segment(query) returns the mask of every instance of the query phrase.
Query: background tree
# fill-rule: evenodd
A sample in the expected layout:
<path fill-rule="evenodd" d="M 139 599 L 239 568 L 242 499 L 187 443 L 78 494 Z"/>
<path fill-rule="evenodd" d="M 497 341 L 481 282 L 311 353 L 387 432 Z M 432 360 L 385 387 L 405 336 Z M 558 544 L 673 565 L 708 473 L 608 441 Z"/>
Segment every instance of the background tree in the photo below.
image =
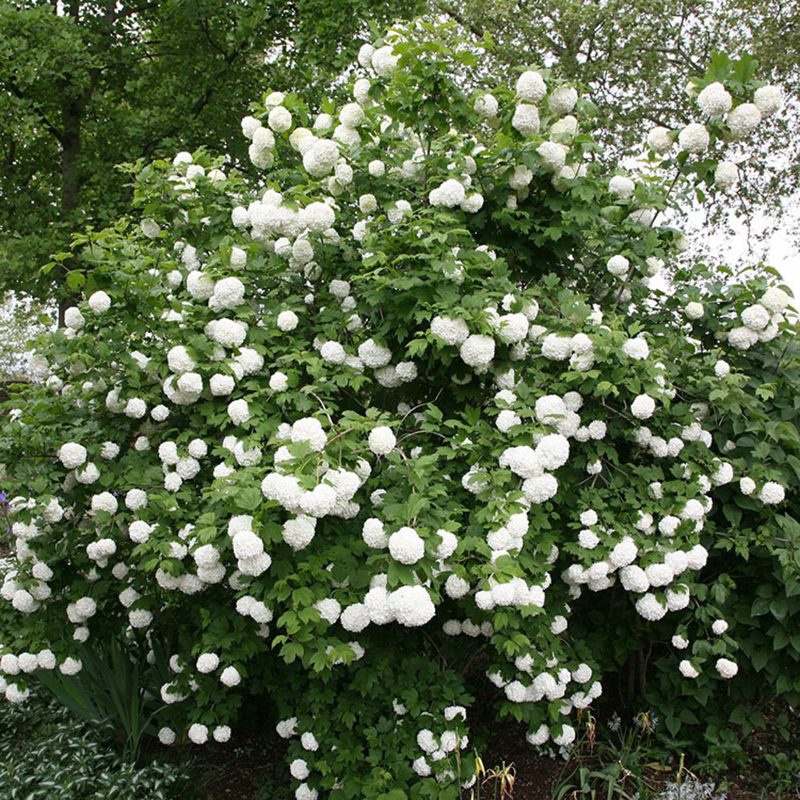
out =
<path fill-rule="evenodd" d="M 99 229 L 121 214 L 130 196 L 124 175 L 113 170 L 116 163 L 173 154 L 176 150 L 203 146 L 228 154 L 237 165 L 246 155 L 238 125 L 255 93 L 265 85 L 300 86 L 320 95 L 332 75 L 352 58 L 358 35 L 366 32 L 369 20 L 379 23 L 413 12 L 417 0 L 393 0 L 376 4 L 363 0 L 290 0 L 286 2 L 252 2 L 245 0 L 164 0 L 160 2 L 101 0 L 69 0 L 63 3 L 35 1 L 4 3 L 0 9 L 0 218 L 0 255 L 4 264 L 0 289 L 14 288 L 46 300 L 64 276 L 62 268 L 45 277 L 38 272 L 52 253 L 66 249 L 69 233 L 90 225 Z"/>
<path fill-rule="evenodd" d="M 586 86 L 598 108 L 602 131 L 595 134 L 603 143 L 605 152 L 599 156 L 611 164 L 640 147 L 648 130 L 653 126 L 680 127 L 691 120 L 695 106 L 686 93 L 686 74 L 702 74 L 715 51 L 736 56 L 747 53 L 757 59 L 759 75 L 782 86 L 787 97 L 797 96 L 800 85 L 800 5 L 776 0 L 726 0 L 722 3 L 691 0 L 643 0 L 634 4 L 614 0 L 432 0 L 437 9 L 448 14 L 473 36 L 490 38 L 495 43 L 487 55 L 493 72 L 504 71 L 508 80 L 523 66 L 557 64 L 562 77 Z M 758 210 L 770 217 L 764 233 L 774 232 L 783 214 L 794 207 L 800 183 L 800 138 L 794 133 L 797 127 L 797 108 L 791 105 L 785 114 L 759 129 L 754 149 L 730 155 L 742 168 L 735 218 L 748 222 Z M 708 205 L 706 220 L 722 225 L 730 220 L 730 203 Z"/>

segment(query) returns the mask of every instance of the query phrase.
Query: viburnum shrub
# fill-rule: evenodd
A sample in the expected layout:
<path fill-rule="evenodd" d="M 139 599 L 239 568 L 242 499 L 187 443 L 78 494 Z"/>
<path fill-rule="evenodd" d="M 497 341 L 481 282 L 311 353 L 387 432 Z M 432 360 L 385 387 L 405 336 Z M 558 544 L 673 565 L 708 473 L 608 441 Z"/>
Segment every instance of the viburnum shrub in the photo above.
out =
<path fill-rule="evenodd" d="M 2 440 L 12 500 L 16 563 L 2 584 L 6 699 L 21 702 L 37 669 L 80 676 L 82 648 L 124 632 L 146 652 L 153 641 L 170 642 L 172 679 L 161 687 L 160 741 L 229 739 L 243 698 L 257 688 L 278 708 L 298 798 L 455 798 L 476 776 L 468 729 L 476 670 L 488 677 L 498 715 L 526 722 L 532 745 L 573 743 L 576 718 L 602 694 L 602 674 L 619 666 L 603 641 L 621 626 L 665 645 L 662 661 L 686 685 L 703 680 L 706 692 L 724 694 L 737 671 L 738 643 L 724 619 L 695 624 L 712 580 L 706 561 L 731 524 L 719 508 L 741 502 L 760 528 L 773 529 L 795 473 L 754 436 L 767 399 L 742 390 L 757 370 L 779 363 L 795 328 L 782 316 L 791 298 L 765 275 L 727 284 L 705 265 L 686 262 L 684 237 L 671 224 L 690 191 L 719 195 L 734 185 L 738 168 L 722 156 L 780 106 L 780 91 L 756 82 L 746 61 L 697 81 L 697 121 L 680 130 L 654 129 L 627 173 L 605 174 L 593 165 L 593 105 L 549 70 L 524 71 L 514 86 L 478 89 L 471 78 L 477 47 L 447 48 L 433 25 L 420 22 L 363 47 L 352 75 L 353 102 L 310 110 L 299 97 L 273 92 L 241 122 L 259 178 L 247 181 L 202 152 L 136 168 L 135 212 L 110 229 L 76 237 L 71 286 L 86 297 L 66 313 L 66 326 L 40 342 L 31 363 L 39 382 L 15 400 Z M 607 596 L 613 612 L 585 624 Z"/>

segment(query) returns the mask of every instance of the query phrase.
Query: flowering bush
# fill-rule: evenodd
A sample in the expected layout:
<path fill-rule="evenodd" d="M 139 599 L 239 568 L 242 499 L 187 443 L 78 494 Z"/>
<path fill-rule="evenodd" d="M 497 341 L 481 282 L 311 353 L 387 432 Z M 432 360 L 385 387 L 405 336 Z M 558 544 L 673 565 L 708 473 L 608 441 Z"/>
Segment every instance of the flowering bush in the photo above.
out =
<path fill-rule="evenodd" d="M 602 695 L 602 676 L 625 659 L 625 640 L 608 641 L 617 626 L 656 641 L 675 634 L 660 663 L 687 686 L 700 677 L 708 693 L 725 692 L 740 659 L 734 628 L 699 627 L 713 577 L 703 568 L 732 523 L 727 509 L 741 507 L 763 530 L 774 530 L 796 474 L 769 449 L 782 429 L 761 427 L 769 391 L 752 398 L 745 388 L 763 366 L 779 363 L 794 330 L 784 315 L 791 298 L 765 277 L 725 284 L 701 264 L 682 265 L 683 238 L 675 227 L 659 224 L 689 190 L 727 191 L 732 169 L 719 170 L 726 144 L 778 109 L 780 94 L 741 74 L 699 95 L 698 121 L 681 131 L 651 130 L 636 171 L 609 176 L 593 167 L 593 104 L 546 70 L 523 72 L 515 87 L 475 88 L 466 80 L 476 48 L 447 49 L 432 26 L 421 22 L 362 48 L 352 86 L 354 101 L 312 113 L 297 96 L 272 92 L 241 124 L 264 182 L 250 186 L 202 153 L 137 168 L 135 201 L 141 220 L 76 238 L 76 255 L 89 270 L 72 274 L 87 298 L 66 313 L 66 326 L 42 341 L 31 362 L 42 383 L 17 402 L 2 435 L 8 479 L 18 489 L 13 503 L 16 566 L 3 583 L 3 683 L 7 700 L 20 703 L 38 669 L 79 674 L 81 648 L 121 630 L 145 648 L 169 640 L 173 678 L 160 687 L 159 740 L 227 741 L 245 692 L 263 688 L 279 711 L 298 798 L 454 797 L 476 774 L 469 744 L 470 667 L 477 665 L 495 688 L 498 714 L 526 722 L 531 745 L 573 743 L 576 717 Z M 606 598 L 614 613 L 587 625 Z M 655 278 L 669 268 L 672 285 Z"/>

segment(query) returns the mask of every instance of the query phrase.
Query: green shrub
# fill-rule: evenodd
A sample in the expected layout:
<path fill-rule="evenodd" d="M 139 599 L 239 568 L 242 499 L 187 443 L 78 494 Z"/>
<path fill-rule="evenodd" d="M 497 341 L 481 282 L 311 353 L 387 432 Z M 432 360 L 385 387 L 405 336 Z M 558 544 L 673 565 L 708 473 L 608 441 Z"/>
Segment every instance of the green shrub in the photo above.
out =
<path fill-rule="evenodd" d="M 67 326 L 40 342 L 31 363 L 41 382 L 16 398 L 0 442 L 13 498 L 16 565 L 0 589 L 6 699 L 23 701 L 30 672 L 56 667 L 68 677 L 81 674 L 81 647 L 126 636 L 137 663 L 160 641 L 172 641 L 157 723 L 161 740 L 226 741 L 245 701 L 260 693 L 279 717 L 299 800 L 317 798 L 455 798 L 476 776 L 467 720 L 475 689 L 468 676 L 477 665 L 498 691 L 490 698 L 499 717 L 526 723 L 529 743 L 569 748 L 575 738 L 574 718 L 600 698 L 603 675 L 629 670 L 635 695 L 646 696 L 657 671 L 665 726 L 673 734 L 725 743 L 723 725 L 748 722 L 751 709 L 729 693 L 741 669 L 743 702 L 758 688 L 749 668 L 770 670 L 776 691 L 795 690 L 783 656 L 761 663 L 757 638 L 796 649 L 782 623 L 793 612 L 774 570 L 792 588 L 798 455 L 795 330 L 779 280 L 763 270 L 738 282 L 685 255 L 678 223 L 691 198 L 724 198 L 739 172 L 728 162 L 753 124 L 777 110 L 776 92 L 756 80 L 752 59 L 718 59 L 695 83 L 703 123 L 652 132 L 630 178 L 597 167 L 594 106 L 549 70 L 523 72 L 516 87 L 482 88 L 476 46 L 452 49 L 432 25 L 421 22 L 362 49 L 354 103 L 315 114 L 296 95 L 269 94 L 242 123 L 263 182 L 248 183 L 202 151 L 130 169 L 136 192 L 132 214 L 107 230 L 77 235 L 72 253 L 56 257 L 70 266 L 69 286 L 87 297 L 65 313 Z M 771 567 L 761 574 L 774 623 L 738 588 L 752 558 Z M 661 270 L 672 282 L 652 283 Z"/>

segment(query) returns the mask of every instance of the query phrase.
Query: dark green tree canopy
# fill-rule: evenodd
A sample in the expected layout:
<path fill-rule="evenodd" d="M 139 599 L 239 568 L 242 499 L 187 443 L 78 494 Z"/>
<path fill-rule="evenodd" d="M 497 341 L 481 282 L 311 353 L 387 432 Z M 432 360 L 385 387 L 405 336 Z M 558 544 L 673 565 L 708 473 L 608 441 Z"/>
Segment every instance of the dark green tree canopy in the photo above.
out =
<path fill-rule="evenodd" d="M 413 0 L 372 3 L 367 0 L 165 0 L 158 2 L 75 0 L 59 3 L 33 0 L 0 4 L 0 255 L 3 261 L 0 289 L 14 288 L 46 299 L 64 274 L 39 275 L 39 270 L 52 253 L 66 249 L 70 234 L 89 225 L 100 229 L 123 212 L 130 196 L 125 176 L 114 169 L 115 164 L 206 146 L 216 152 L 228 152 L 235 163 L 247 168 L 246 147 L 238 126 L 258 88 L 271 84 L 282 89 L 301 86 L 319 97 L 329 85 L 330 78 L 350 60 L 370 22 L 381 24 L 411 13 L 418 4 Z"/>

